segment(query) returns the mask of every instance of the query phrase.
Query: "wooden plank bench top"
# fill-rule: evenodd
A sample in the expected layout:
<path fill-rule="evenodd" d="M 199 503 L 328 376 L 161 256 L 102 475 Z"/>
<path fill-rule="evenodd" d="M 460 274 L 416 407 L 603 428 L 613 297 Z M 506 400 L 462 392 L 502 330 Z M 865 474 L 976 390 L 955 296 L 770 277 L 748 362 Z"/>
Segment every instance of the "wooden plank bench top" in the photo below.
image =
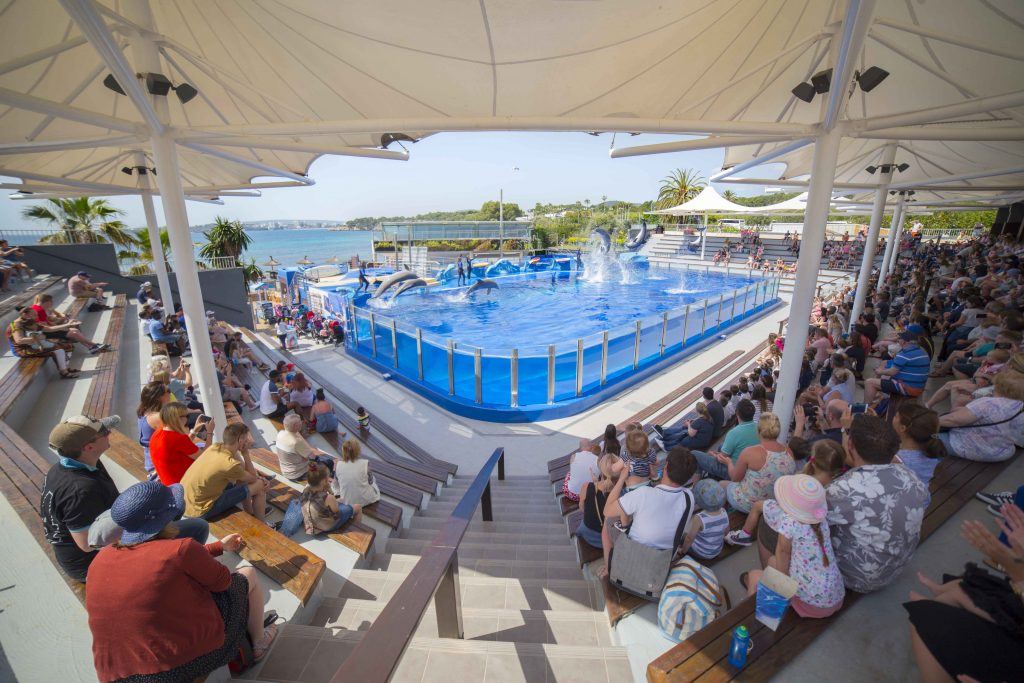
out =
<path fill-rule="evenodd" d="M 82 412 L 85 415 L 98 419 L 111 414 L 113 409 L 120 344 L 122 334 L 126 304 L 126 295 L 118 294 L 114 299 L 111 315 L 104 342 L 110 346 L 110 350 L 98 354 L 96 368 L 86 396 Z"/>
<path fill-rule="evenodd" d="M 5 418 L 11 410 L 18 399 L 34 380 L 36 376 L 43 368 L 47 358 L 21 358 L 0 380 L 0 419 Z"/>
<path fill-rule="evenodd" d="M 736 350 L 726 355 L 717 365 L 705 370 L 695 377 L 688 380 L 678 387 L 628 418 L 616 425 L 618 432 L 623 431 L 628 423 L 635 422 L 644 423 L 651 417 L 678 399 L 696 388 L 702 389 L 708 379 L 717 373 L 722 365 L 730 363 L 737 358 L 743 355 L 742 351 Z M 566 468 L 569 464 L 573 452 L 548 461 L 548 470 L 552 471 Z M 593 438 L 592 441 L 599 441 L 603 439 L 603 433 Z"/>
<path fill-rule="evenodd" d="M 391 463 L 382 459 L 370 459 L 370 470 L 376 475 L 378 474 L 432 496 L 437 494 L 439 480 Z M 320 434 L 335 450 L 339 455 L 342 451 L 342 440 L 337 431 Z M 419 509 L 420 503 L 409 502 Z"/>
<path fill-rule="evenodd" d="M 304 605 L 312 595 L 326 567 L 325 561 L 242 510 L 236 509 L 209 521 L 211 530 L 216 536 L 222 538 L 231 533 L 241 533 L 244 537 L 247 545 L 238 553 L 251 564 L 297 597 Z M 116 463 L 140 481 L 144 481 L 147 477 L 143 464 L 143 450 L 141 445 L 115 430 L 110 437 L 111 446 L 103 456 Z"/>
<path fill-rule="evenodd" d="M 338 397 L 349 411 L 335 411 L 348 432 L 360 436 L 360 440 L 365 440 L 368 446 L 384 459 L 384 451 L 396 458 L 402 457 L 393 453 L 389 447 L 374 436 L 372 431 L 376 430 L 409 455 L 414 460 L 442 471 L 444 475 L 441 481 L 446 483 L 448 474 L 454 476 L 458 469 L 456 465 L 433 457 L 418 445 L 393 428 L 379 417 L 375 416 L 370 433 L 366 435 L 370 439 L 364 439 L 349 413 L 353 414 L 360 405 L 318 372 L 310 368 L 302 368 L 304 374 L 321 386 L 330 388 L 330 392 Z M 247 338 L 255 342 L 259 339 L 255 332 L 241 326 L 239 330 Z"/>
<path fill-rule="evenodd" d="M 64 573 L 56 559 L 51 545 L 46 538 L 39 508 L 44 478 L 51 465 L 4 422 L 0 421 L 0 493 L 5 497 L 71 590 L 83 605 L 85 600 L 85 584 L 69 577 Z"/>
<path fill-rule="evenodd" d="M 776 674 L 858 599 L 861 594 L 847 590 L 843 608 L 827 619 L 802 619 L 791 610 L 787 612 L 776 632 L 766 628 L 754 619 L 756 597 L 748 597 L 703 629 L 654 660 L 648 665 L 647 678 L 653 683 L 692 681 L 767 680 Z M 1006 468 L 1012 459 L 998 463 L 983 463 L 948 457 L 939 463 L 930 485 L 932 498 L 922 524 L 919 544 L 923 542 Z M 738 671 L 728 663 L 727 657 L 733 628 L 741 623 L 747 626 L 754 644 L 744 668 Z"/>
<path fill-rule="evenodd" d="M 352 522 L 343 531 L 333 532 L 340 537 L 345 536 L 345 540 L 335 539 L 362 555 L 366 554 L 371 548 L 376 533 L 372 528 Z M 385 501 L 379 502 L 363 508 L 366 514 L 396 529 L 401 525 L 402 508 Z M 286 510 L 292 498 L 297 492 L 282 481 L 275 480 L 268 489 L 268 502 L 282 511 Z M 268 449 L 259 448 L 250 450 L 250 457 L 253 461 L 281 476 L 279 461 L 276 455 Z M 243 421 L 234 405 L 226 401 L 224 405 L 228 423 Z M 346 537 L 349 533 L 353 534 L 351 538 Z"/>

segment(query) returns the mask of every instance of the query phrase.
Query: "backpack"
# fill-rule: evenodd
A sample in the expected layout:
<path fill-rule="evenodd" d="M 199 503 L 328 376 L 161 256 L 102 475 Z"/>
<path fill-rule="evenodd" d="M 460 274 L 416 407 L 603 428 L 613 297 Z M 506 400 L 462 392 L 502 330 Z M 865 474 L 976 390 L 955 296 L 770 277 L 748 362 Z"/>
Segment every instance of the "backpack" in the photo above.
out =
<path fill-rule="evenodd" d="M 670 571 L 658 607 L 659 627 L 664 636 L 677 642 L 682 642 L 731 608 L 728 592 L 720 584 L 712 571 L 689 557 L 683 557 Z"/>
<path fill-rule="evenodd" d="M 296 496 L 290 501 L 278 530 L 287 537 L 291 537 L 301 529 L 304 528 L 304 521 L 302 513 L 300 497 Z"/>
<path fill-rule="evenodd" d="M 683 488 L 676 493 L 684 496 L 685 504 L 681 518 L 675 532 L 673 547 L 669 549 L 660 549 L 645 545 L 630 538 L 627 532 L 619 536 L 615 541 L 609 557 L 608 580 L 612 586 L 645 599 L 654 601 L 659 600 L 666 583 L 676 551 L 682 540 L 686 525 L 690 518 L 693 510 L 693 498 L 688 489 Z"/>

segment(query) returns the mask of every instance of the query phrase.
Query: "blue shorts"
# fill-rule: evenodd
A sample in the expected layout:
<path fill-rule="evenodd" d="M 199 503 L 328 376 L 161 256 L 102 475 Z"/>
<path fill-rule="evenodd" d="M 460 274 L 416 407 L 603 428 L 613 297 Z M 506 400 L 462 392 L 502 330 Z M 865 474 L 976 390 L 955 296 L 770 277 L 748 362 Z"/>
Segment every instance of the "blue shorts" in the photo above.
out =
<path fill-rule="evenodd" d="M 200 516 L 204 519 L 209 519 L 227 511 L 241 503 L 249 497 L 249 490 L 247 485 L 241 484 L 236 484 L 227 486 L 219 498 L 218 498 L 207 512 Z"/>
<path fill-rule="evenodd" d="M 338 504 L 339 509 L 338 514 L 338 520 L 333 527 L 325 532 L 326 533 L 332 532 L 338 530 L 351 520 L 354 514 L 354 509 L 350 506 L 339 501 Z"/>

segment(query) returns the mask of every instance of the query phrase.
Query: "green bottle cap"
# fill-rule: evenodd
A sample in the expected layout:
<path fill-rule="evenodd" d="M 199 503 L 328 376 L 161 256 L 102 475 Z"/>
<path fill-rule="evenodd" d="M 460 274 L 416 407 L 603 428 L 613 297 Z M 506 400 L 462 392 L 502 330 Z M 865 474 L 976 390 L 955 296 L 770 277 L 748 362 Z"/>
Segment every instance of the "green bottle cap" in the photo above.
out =
<path fill-rule="evenodd" d="M 745 625 L 740 625 L 736 630 L 737 635 L 743 638 L 749 637 L 748 631 Z"/>

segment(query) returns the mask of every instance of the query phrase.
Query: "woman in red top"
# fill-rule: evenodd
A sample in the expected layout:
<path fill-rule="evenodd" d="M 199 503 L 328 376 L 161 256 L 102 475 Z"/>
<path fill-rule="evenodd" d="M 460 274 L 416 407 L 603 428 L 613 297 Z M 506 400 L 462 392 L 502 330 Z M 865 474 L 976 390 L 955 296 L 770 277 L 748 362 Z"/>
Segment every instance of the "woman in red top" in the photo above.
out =
<path fill-rule="evenodd" d="M 189 681 L 201 678 L 232 660 L 243 636 L 251 640 L 256 661 L 264 657 L 277 634 L 276 626 L 264 627 L 264 595 L 253 567 L 245 567 L 234 573 L 214 558 L 226 550 L 237 552 L 245 543 L 237 533 L 204 547 L 190 538 L 176 538 L 177 528 L 167 525 L 182 514 L 185 502 L 171 489 L 155 481 L 137 483 L 120 494 L 111 507 L 111 519 L 124 529 L 119 543 L 101 549 L 89 569 L 86 607 L 93 640 L 94 665 L 101 682 L 124 680 L 155 682 Z"/>
<path fill-rule="evenodd" d="M 190 432 L 187 427 L 188 407 L 180 403 L 173 402 L 167 404 L 161 409 L 160 418 L 163 427 L 152 434 L 149 446 L 151 459 L 161 482 L 166 486 L 180 482 L 185 472 L 199 455 L 201 447 L 206 446 L 200 439 L 202 434 L 212 433 L 212 420 L 205 422 L 197 422 Z"/>

